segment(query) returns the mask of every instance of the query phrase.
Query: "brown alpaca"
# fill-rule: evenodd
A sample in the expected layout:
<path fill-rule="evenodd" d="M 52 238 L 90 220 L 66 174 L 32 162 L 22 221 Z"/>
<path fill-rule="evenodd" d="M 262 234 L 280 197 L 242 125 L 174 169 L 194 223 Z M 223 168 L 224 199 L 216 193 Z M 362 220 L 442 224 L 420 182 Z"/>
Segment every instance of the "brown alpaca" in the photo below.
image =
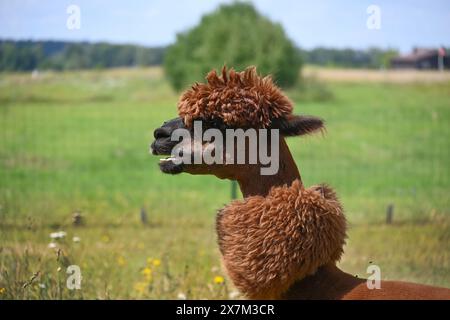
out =
<path fill-rule="evenodd" d="M 260 175 L 260 164 L 175 164 L 173 158 L 161 159 L 160 168 L 165 173 L 211 174 L 223 179 L 238 180 L 244 199 L 240 201 L 234 201 L 219 211 L 217 215 L 217 229 L 219 246 L 225 267 L 235 286 L 247 297 L 253 299 L 450 299 L 450 289 L 390 281 L 381 282 L 381 289 L 368 289 L 365 280 L 356 278 L 338 269 L 336 265 L 342 254 L 346 236 L 346 222 L 341 205 L 332 189 L 324 184 L 308 188 L 303 186 L 299 172 L 285 141 L 285 137 L 309 134 L 323 129 L 323 120 L 309 116 L 296 116 L 292 114 L 292 103 L 272 81 L 270 77 L 260 78 L 253 67 L 239 73 L 231 70 L 228 74 L 224 68 L 220 77 L 214 71 L 208 74 L 206 84 L 197 84 L 183 94 L 178 105 L 180 117 L 167 122 L 154 132 L 155 140 L 152 145 L 153 154 L 169 155 L 177 142 L 171 141 L 170 136 L 175 129 L 182 128 L 192 129 L 193 121 L 201 120 L 205 126 L 224 130 L 231 128 L 279 129 L 279 171 L 274 175 Z M 209 148 L 214 142 L 203 143 L 201 150 Z M 224 150 L 223 159 L 229 150 Z"/>

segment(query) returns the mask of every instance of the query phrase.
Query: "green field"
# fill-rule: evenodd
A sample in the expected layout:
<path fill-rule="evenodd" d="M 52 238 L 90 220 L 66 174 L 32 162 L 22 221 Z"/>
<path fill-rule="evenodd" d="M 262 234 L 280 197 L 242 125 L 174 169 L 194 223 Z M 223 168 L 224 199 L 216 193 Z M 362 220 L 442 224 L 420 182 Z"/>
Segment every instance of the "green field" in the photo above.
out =
<path fill-rule="evenodd" d="M 165 120 L 175 117 L 178 94 L 171 90 L 159 68 L 57 73 L 46 73 L 34 78 L 29 74 L 0 74 L 0 299 L 57 299 L 176 298 L 182 295 L 194 299 L 233 298 L 235 290 L 221 267 L 214 226 L 215 212 L 230 200 L 230 182 L 211 177 L 163 175 L 157 167 L 158 159 L 147 153 L 153 130 Z M 380 265 L 383 279 L 398 279 L 450 287 L 450 82 L 423 83 L 335 82 L 325 84 L 333 97 L 325 100 L 301 97 L 315 97 L 296 88 L 286 92 L 296 101 L 296 112 L 321 116 L 328 122 L 326 135 L 290 139 L 289 144 L 300 169 L 305 185 L 327 182 L 335 188 L 343 203 L 350 226 L 348 244 L 340 267 L 363 278 L 370 263 Z M 80 265 L 83 278 L 81 290 L 67 290 L 65 268 L 72 264 Z M 56 248 L 49 248 L 50 232 L 65 230 L 68 236 L 57 241 Z M 394 224 L 385 225 L 386 207 L 394 205 Z M 73 212 L 80 212 L 85 222 L 83 226 L 72 226 Z M 145 226 L 139 219 L 142 206 L 148 213 L 148 222 Z M 79 243 L 72 241 L 73 236 L 80 237 Z"/>

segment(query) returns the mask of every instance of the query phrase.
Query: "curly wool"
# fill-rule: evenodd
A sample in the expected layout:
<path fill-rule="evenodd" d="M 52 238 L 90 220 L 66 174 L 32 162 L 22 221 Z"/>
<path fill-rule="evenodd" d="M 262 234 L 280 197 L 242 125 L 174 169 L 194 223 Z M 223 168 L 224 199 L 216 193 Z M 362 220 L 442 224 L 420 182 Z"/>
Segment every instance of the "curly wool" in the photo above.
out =
<path fill-rule="evenodd" d="M 194 120 L 215 120 L 219 119 L 226 125 L 230 127 L 241 128 L 266 128 L 270 126 L 272 119 L 289 116 L 292 112 L 293 108 L 292 103 L 273 82 L 270 76 L 264 77 L 257 76 L 256 67 L 251 67 L 242 72 L 235 72 L 232 68 L 228 75 L 225 66 L 222 70 L 222 75 L 218 76 L 215 70 L 211 71 L 206 77 L 207 83 L 197 83 L 184 93 L 179 100 L 178 107 L 179 116 L 183 119 L 186 126 L 191 127 Z"/>
<path fill-rule="evenodd" d="M 338 261 L 342 254 L 346 236 L 346 222 L 342 208 L 334 192 L 330 187 L 323 185 L 304 189 L 300 181 L 296 179 L 291 186 L 274 187 L 266 197 L 256 196 L 248 197 L 241 201 L 235 201 L 220 210 L 217 217 L 217 224 L 218 240 L 224 263 L 230 277 L 237 288 L 249 298 L 254 299 L 275 299 L 280 298 L 294 282 L 314 273 L 320 266 Z"/>

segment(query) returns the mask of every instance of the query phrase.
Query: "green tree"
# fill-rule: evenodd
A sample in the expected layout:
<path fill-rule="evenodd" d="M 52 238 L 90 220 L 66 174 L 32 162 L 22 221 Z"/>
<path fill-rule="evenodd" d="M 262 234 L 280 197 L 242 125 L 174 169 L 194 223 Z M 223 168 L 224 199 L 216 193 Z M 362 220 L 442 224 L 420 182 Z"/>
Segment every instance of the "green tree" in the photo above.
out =
<path fill-rule="evenodd" d="M 213 69 L 220 69 L 224 64 L 240 71 L 250 65 L 255 65 L 260 73 L 267 74 L 271 73 L 278 84 L 285 87 L 294 85 L 297 81 L 301 65 L 301 60 L 299 52 L 292 42 L 287 37 L 281 25 L 272 22 L 265 17 L 259 14 L 251 4 L 238 2 L 230 5 L 223 5 L 216 11 L 203 17 L 199 25 L 183 33 L 177 35 L 177 41 L 167 49 L 164 64 L 167 76 L 175 89 L 179 90 L 195 82 L 203 79 L 207 72 Z"/>

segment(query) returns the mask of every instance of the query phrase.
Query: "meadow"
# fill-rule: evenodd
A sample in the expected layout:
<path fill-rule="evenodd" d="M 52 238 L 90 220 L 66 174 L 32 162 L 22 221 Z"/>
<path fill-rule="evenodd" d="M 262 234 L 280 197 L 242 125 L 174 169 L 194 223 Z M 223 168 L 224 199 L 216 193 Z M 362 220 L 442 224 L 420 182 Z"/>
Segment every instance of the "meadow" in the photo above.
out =
<path fill-rule="evenodd" d="M 158 157 L 151 156 L 148 151 L 154 129 L 165 120 L 176 117 L 177 92 L 172 91 L 160 68 L 100 70 L 34 74 L 0 73 L 0 299 L 193 299 L 240 298 L 221 267 L 214 226 L 215 212 L 230 200 L 231 182 L 210 177 L 163 175 L 158 168 Z M 320 78 L 286 91 L 295 103 L 297 113 L 321 116 L 328 122 L 326 134 L 288 140 L 306 186 L 326 181 L 335 188 L 344 206 L 349 223 L 348 242 L 340 266 L 348 272 L 365 278 L 368 265 L 373 264 L 380 266 L 383 279 L 396 279 L 450 287 L 450 78 L 437 76 L 432 82 L 417 74 L 412 81 L 366 80 L 353 75 L 341 82 L 335 73 L 329 80 L 322 72 Z M 81 290 L 68 290 L 66 268 L 70 265 L 80 265 L 83 279 Z M 393 205 L 393 223 L 386 224 L 386 210 Z M 58 239 L 51 239 L 50 234 L 59 230 L 66 233 Z M 141 211 L 145 211 L 147 220 L 143 222 Z M 82 218 L 74 224 L 74 216 Z"/>

